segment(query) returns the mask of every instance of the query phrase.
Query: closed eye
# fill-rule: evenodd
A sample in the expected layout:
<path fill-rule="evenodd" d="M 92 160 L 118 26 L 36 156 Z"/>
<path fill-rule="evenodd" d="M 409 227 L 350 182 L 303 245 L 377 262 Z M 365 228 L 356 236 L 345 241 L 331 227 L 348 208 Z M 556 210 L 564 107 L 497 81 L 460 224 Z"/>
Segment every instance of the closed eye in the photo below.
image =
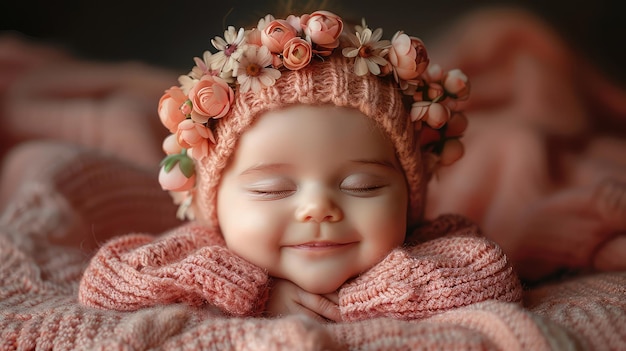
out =
<path fill-rule="evenodd" d="M 382 189 L 386 186 L 384 185 L 366 185 L 368 186 L 348 187 L 342 187 L 342 191 L 348 194 L 361 197 L 375 196 L 378 192 L 378 191 Z"/>
<path fill-rule="evenodd" d="M 345 187 L 342 189 L 346 191 L 359 192 L 369 192 L 377 190 L 383 188 L 383 186 L 381 185 L 375 185 L 377 186 L 373 186 L 353 187 Z"/>
<path fill-rule="evenodd" d="M 387 177 L 369 173 L 360 172 L 348 176 L 340 183 L 340 189 L 347 194 L 358 196 L 375 196 L 378 192 L 389 184 Z"/>
<path fill-rule="evenodd" d="M 292 195 L 296 190 L 270 190 L 254 189 L 250 189 L 249 192 L 252 196 L 261 199 L 273 200 L 274 199 L 280 199 Z"/>

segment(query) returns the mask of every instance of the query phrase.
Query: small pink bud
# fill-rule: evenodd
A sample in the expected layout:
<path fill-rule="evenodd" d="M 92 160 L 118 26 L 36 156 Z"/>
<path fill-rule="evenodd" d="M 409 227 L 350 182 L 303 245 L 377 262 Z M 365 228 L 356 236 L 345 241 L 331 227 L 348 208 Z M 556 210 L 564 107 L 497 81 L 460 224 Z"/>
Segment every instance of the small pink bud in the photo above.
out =
<path fill-rule="evenodd" d="M 182 113 L 186 116 L 188 116 L 190 115 L 193 108 L 193 104 L 192 104 L 191 100 L 187 100 L 181 105 L 180 109 Z"/>
<path fill-rule="evenodd" d="M 459 99 L 463 99 L 468 97 L 469 93 L 469 84 L 467 76 L 459 69 L 453 69 L 446 73 L 443 80 L 443 84 L 445 89 L 448 93 L 453 95 Z"/>
<path fill-rule="evenodd" d="M 432 101 L 436 101 L 441 98 L 444 94 L 444 90 L 442 86 L 440 84 L 436 83 L 432 83 L 428 86 L 428 90 L 427 94 L 428 98 Z"/>
<path fill-rule="evenodd" d="M 432 103 L 433 102 L 427 101 L 417 101 L 412 104 L 412 107 L 410 113 L 411 120 L 414 122 L 420 120 L 427 114 L 429 107 Z"/>
<path fill-rule="evenodd" d="M 424 121 L 431 127 L 435 129 L 439 129 L 440 128 L 447 123 L 450 117 L 450 111 L 446 107 L 441 104 L 437 103 L 433 103 L 429 106 L 427 114 L 424 117 Z"/>

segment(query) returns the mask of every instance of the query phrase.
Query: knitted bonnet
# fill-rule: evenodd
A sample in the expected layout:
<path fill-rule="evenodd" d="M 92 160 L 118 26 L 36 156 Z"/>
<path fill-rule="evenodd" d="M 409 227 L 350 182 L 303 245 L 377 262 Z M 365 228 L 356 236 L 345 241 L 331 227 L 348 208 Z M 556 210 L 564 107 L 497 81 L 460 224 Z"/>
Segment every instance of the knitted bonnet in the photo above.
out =
<path fill-rule="evenodd" d="M 408 224 L 416 223 L 422 216 L 426 186 L 433 167 L 447 149 L 453 160 L 460 157 L 458 137 L 465 128 L 464 117 L 452 109 L 451 101 L 467 97 L 468 84 L 465 75 L 454 71 L 444 72 L 435 66 L 426 72 L 429 60 L 421 40 L 398 31 L 391 41 L 381 40 L 382 30 L 373 31 L 363 22 L 353 35 L 344 30 L 341 18 L 327 11 L 318 11 L 300 17 L 292 16 L 282 20 L 269 15 L 260 20 L 257 28 L 250 30 L 228 28 L 223 38 L 217 37 L 211 42 L 218 51 L 215 55 L 207 51 L 202 59 L 195 58 L 196 65 L 190 73 L 179 78 L 180 86 L 168 89 L 159 102 L 159 116 L 172 135 L 165 140 L 163 148 L 168 155 L 163 161 L 159 179 L 163 188 L 169 190 L 180 207 L 179 217 L 193 219 L 217 225 L 217 192 L 223 172 L 236 149 L 239 138 L 267 111 L 273 111 L 297 104 L 316 105 L 331 105 L 356 109 L 372 120 L 393 144 L 409 190 Z M 426 130 L 425 125 L 432 131 L 425 139 L 420 137 Z M 448 128 L 457 120 L 455 128 Z"/>

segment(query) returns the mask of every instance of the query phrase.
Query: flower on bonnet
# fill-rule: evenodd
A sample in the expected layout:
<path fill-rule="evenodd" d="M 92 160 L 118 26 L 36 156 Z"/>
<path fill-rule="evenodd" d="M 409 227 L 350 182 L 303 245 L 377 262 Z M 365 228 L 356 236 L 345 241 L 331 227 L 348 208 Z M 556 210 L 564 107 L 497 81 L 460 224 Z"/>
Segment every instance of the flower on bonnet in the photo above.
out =
<path fill-rule="evenodd" d="M 229 111 L 234 98 L 234 93 L 231 87 L 222 79 L 218 77 L 210 75 L 205 75 L 193 86 L 189 92 L 189 99 L 193 105 L 191 115 L 192 120 L 199 123 L 206 123 L 209 118 L 220 118 L 226 115 Z"/>
<path fill-rule="evenodd" d="M 193 162 L 184 152 L 176 155 L 170 155 L 161 162 L 162 167 L 159 174 L 159 182 L 164 190 L 168 190 L 176 192 L 186 191 L 192 189 L 195 183 L 195 174 L 193 170 Z"/>
<path fill-rule="evenodd" d="M 246 50 L 240 62 L 237 74 L 237 80 L 240 85 L 241 92 L 244 93 L 250 90 L 257 92 L 263 87 L 269 86 L 273 85 L 280 76 L 280 71 L 271 67 L 272 57 L 270 50 L 266 46 L 259 47 L 253 46 L 249 46 Z"/>
<path fill-rule="evenodd" d="M 163 125 L 172 133 L 176 133 L 178 126 L 186 117 L 181 108 L 186 101 L 187 97 L 180 87 L 175 86 L 166 90 L 164 95 L 160 99 L 158 107 L 158 114 Z"/>
<path fill-rule="evenodd" d="M 310 43 L 302 38 L 294 37 L 286 43 L 284 49 L 282 53 L 283 59 L 283 63 L 285 67 L 291 70 L 297 70 L 302 68 L 306 66 L 310 63 L 312 56 L 312 48 Z"/>
<path fill-rule="evenodd" d="M 261 31 L 261 41 L 262 45 L 268 48 L 271 53 L 282 53 L 286 43 L 297 36 L 297 32 L 296 28 L 292 27 L 290 23 L 285 20 L 273 20 Z"/>
<path fill-rule="evenodd" d="M 193 80 L 197 80 L 201 79 L 204 75 L 210 75 L 219 76 L 227 81 L 232 81 L 230 71 L 225 71 L 216 68 L 212 68 L 212 66 L 216 66 L 219 59 L 219 55 L 214 55 L 208 50 L 204 52 L 202 58 L 196 57 L 193 58 L 196 65 L 192 69 L 187 76 Z"/>
<path fill-rule="evenodd" d="M 193 158 L 199 159 L 208 153 L 208 143 L 210 140 L 213 144 L 215 141 L 212 131 L 202 123 L 195 123 L 192 119 L 187 119 L 178 125 L 178 130 L 176 133 L 176 141 L 182 148 L 187 149 L 192 153 Z"/>
<path fill-rule="evenodd" d="M 233 26 L 229 26 L 224 33 L 224 38 L 216 36 L 211 42 L 216 49 L 221 50 L 212 56 L 211 68 L 215 68 L 225 72 L 235 72 L 237 68 L 238 60 L 242 53 L 245 46 L 245 37 L 243 28 L 240 28 L 237 32 Z"/>
<path fill-rule="evenodd" d="M 467 119 L 464 114 L 458 112 L 454 112 L 447 123 L 444 128 L 436 129 L 425 127 L 421 133 L 420 142 L 423 147 L 438 149 L 440 156 L 439 163 L 443 166 L 451 165 L 463 156 L 464 148 L 459 139 L 464 133 L 468 123 Z"/>
<path fill-rule="evenodd" d="M 459 69 L 454 69 L 449 71 L 444 75 L 443 80 L 443 85 L 445 89 L 450 95 L 455 96 L 457 100 L 466 100 L 469 96 L 469 91 L 470 89 L 468 77 Z"/>
<path fill-rule="evenodd" d="M 440 164 L 451 164 L 462 154 L 462 146 L 458 140 L 464 129 L 463 116 L 456 101 L 467 99 L 469 92 L 469 80 L 460 70 L 444 71 L 436 65 L 429 65 L 429 58 L 423 41 L 398 30 L 390 40 L 383 39 L 383 30 L 379 28 L 373 30 L 367 26 L 364 20 L 351 31 L 345 29 L 342 18 L 328 11 L 316 11 L 312 13 L 278 19 L 271 15 L 261 18 L 255 28 L 247 30 L 230 26 L 225 30 L 223 38 L 216 36 L 211 42 L 217 52 L 205 51 L 201 58 L 194 58 L 195 65 L 188 74 L 179 77 L 180 86 L 168 88 L 159 101 L 158 114 L 162 123 L 172 134 L 163 142 L 163 149 L 167 155 L 161 165 L 159 180 L 163 188 L 170 191 L 181 206 L 180 214 L 191 217 L 191 200 L 195 187 L 195 160 L 200 160 L 210 154 L 216 142 L 214 130 L 217 119 L 230 117 L 237 94 L 256 93 L 275 84 L 285 70 L 297 71 L 330 55 L 342 55 L 350 60 L 354 73 L 361 76 L 369 74 L 396 82 L 399 88 L 410 101 L 407 110 L 415 129 L 423 132 L 422 149 L 440 156 Z"/>
<path fill-rule="evenodd" d="M 300 17 L 300 22 L 305 34 L 311 41 L 319 46 L 316 52 L 323 56 L 327 56 L 333 52 L 331 51 L 339 46 L 339 38 L 343 31 L 343 22 L 340 17 L 328 11 L 316 11 L 309 15 L 307 14 Z"/>
<path fill-rule="evenodd" d="M 364 75 L 368 73 L 379 75 L 381 72 L 380 66 L 386 66 L 388 62 L 384 57 L 388 52 L 388 48 L 390 45 L 390 40 L 380 40 L 382 37 L 382 29 L 378 28 L 372 32 L 371 29 L 366 27 L 362 31 L 358 31 L 354 34 L 348 34 L 347 38 L 352 46 L 344 48 L 342 52 L 345 57 L 355 57 L 355 66 L 354 70 L 357 75 Z"/>
<path fill-rule="evenodd" d="M 402 80 L 406 81 L 414 79 L 421 75 L 427 68 L 429 61 L 426 49 L 423 42 L 419 38 L 410 36 L 400 31 L 393 36 L 389 50 L 389 60 L 393 67 L 394 76 L 399 83 Z"/>

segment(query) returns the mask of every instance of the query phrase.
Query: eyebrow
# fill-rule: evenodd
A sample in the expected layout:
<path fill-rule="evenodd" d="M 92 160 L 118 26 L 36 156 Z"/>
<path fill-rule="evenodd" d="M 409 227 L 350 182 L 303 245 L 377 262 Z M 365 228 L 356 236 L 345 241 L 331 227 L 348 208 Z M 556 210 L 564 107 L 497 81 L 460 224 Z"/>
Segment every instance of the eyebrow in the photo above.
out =
<path fill-rule="evenodd" d="M 371 165 L 380 166 L 398 171 L 402 171 L 396 163 L 391 162 L 387 160 L 375 159 L 357 159 L 355 160 L 351 160 L 352 163 L 354 163 L 366 165 Z"/>
<path fill-rule="evenodd" d="M 263 172 L 283 170 L 287 169 L 292 167 L 288 164 L 284 163 L 259 163 L 248 168 L 241 172 L 240 175 L 245 175 L 257 172 Z"/>
<path fill-rule="evenodd" d="M 239 175 L 242 176 L 258 172 L 275 172 L 283 170 L 292 168 L 291 164 L 283 163 L 260 163 L 252 166 L 242 171 Z M 401 172 L 402 172 L 401 168 L 396 164 L 387 160 L 375 159 L 355 159 L 348 162 L 361 165 L 371 165 L 378 166 Z"/>

